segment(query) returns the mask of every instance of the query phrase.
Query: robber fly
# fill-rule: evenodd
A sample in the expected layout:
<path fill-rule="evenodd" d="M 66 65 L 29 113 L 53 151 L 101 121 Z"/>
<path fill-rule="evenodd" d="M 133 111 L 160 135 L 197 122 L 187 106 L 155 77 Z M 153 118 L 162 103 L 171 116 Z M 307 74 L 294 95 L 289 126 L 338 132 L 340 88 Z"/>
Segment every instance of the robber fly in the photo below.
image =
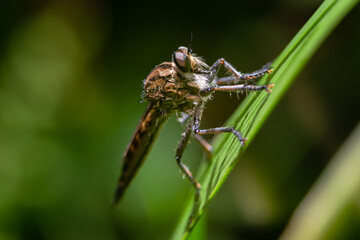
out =
<path fill-rule="evenodd" d="M 256 91 L 264 90 L 270 92 L 274 84 L 258 86 L 247 84 L 248 80 L 258 78 L 272 71 L 269 66 L 265 66 L 261 69 L 253 72 L 244 74 L 238 71 L 223 58 L 219 59 L 210 67 L 199 57 L 192 53 L 190 49 L 182 46 L 177 49 L 173 54 L 171 62 L 165 62 L 155 67 L 144 81 L 143 95 L 143 99 L 148 101 L 148 105 L 123 156 L 123 165 L 121 173 L 114 196 L 113 203 L 115 206 L 120 199 L 146 157 L 159 131 L 167 119 L 174 113 L 180 113 L 186 117 L 185 129 L 182 135 L 176 151 L 175 159 L 181 170 L 190 181 L 195 190 L 194 205 L 189 220 L 189 227 L 198 209 L 201 186 L 188 168 L 181 160 L 184 151 L 190 138 L 193 137 L 198 141 L 210 156 L 212 150 L 211 145 L 200 135 L 222 133 L 227 132 L 231 133 L 244 145 L 246 140 L 241 133 L 232 127 L 218 127 L 207 129 L 200 129 L 200 123 L 205 103 L 210 100 L 214 92 L 221 91 L 231 92 Z M 216 76 L 222 64 L 231 74 L 231 76 L 220 78 Z"/>

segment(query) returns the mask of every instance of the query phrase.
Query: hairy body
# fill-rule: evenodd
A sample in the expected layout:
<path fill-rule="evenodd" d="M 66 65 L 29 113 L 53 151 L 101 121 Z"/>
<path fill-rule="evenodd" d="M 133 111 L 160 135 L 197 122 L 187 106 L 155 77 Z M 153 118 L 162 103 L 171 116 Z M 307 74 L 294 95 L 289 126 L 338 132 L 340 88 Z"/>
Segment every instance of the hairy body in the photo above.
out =
<path fill-rule="evenodd" d="M 189 228 L 196 213 L 197 214 L 201 185 L 195 180 L 190 170 L 180 161 L 184 150 L 191 136 L 192 136 L 200 143 L 210 156 L 211 146 L 200 136 L 206 134 L 213 134 L 225 132 L 231 133 L 238 138 L 241 143 L 245 144 L 246 139 L 242 137 L 241 133 L 231 127 L 219 127 L 207 129 L 200 129 L 201 118 L 205 103 L 209 100 L 215 91 L 226 91 L 230 92 L 247 91 L 256 91 L 265 90 L 270 92 L 274 84 L 258 86 L 246 84 L 246 80 L 257 78 L 272 71 L 266 66 L 254 72 L 247 74 L 243 74 L 239 72 L 224 59 L 219 59 L 210 67 L 199 57 L 194 54 L 186 47 L 180 47 L 174 52 L 172 62 L 165 62 L 155 67 L 144 81 L 143 98 L 149 102 L 147 107 L 123 156 L 123 168 L 118 182 L 113 201 L 113 205 L 118 202 L 145 159 L 160 129 L 170 115 L 176 112 L 181 113 L 187 117 L 185 128 L 176 151 L 176 161 L 182 171 L 192 184 L 196 192 L 194 198 L 194 206 L 189 221 Z M 221 65 L 223 65 L 232 75 L 231 77 L 217 78 L 216 76 Z"/>

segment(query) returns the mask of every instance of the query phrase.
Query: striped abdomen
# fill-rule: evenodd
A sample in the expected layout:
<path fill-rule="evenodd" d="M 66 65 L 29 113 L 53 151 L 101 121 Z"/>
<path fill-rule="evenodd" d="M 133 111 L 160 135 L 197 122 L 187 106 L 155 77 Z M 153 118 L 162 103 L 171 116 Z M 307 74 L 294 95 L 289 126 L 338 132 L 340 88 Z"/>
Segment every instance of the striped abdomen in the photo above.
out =
<path fill-rule="evenodd" d="M 141 165 L 145 159 L 161 127 L 166 120 L 168 116 L 163 115 L 157 107 L 156 109 L 151 102 L 147 107 L 147 108 L 141 119 L 131 140 L 123 156 L 123 166 L 114 197 L 113 202 L 114 205 L 119 201 L 123 194 L 125 190 L 128 186 L 135 175 L 138 169 Z"/>

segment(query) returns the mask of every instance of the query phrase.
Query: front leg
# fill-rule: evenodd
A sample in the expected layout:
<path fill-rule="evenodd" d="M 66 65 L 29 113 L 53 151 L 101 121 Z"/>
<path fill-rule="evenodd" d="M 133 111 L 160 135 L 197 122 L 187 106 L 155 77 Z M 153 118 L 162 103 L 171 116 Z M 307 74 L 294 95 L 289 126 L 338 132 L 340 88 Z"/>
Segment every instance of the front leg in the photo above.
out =
<path fill-rule="evenodd" d="M 269 63 L 264 66 L 259 70 L 257 70 L 251 73 L 247 73 L 243 74 L 235 69 L 232 65 L 223 58 L 219 58 L 213 65 L 210 69 L 209 77 L 209 81 L 212 83 L 219 70 L 221 65 L 222 65 L 230 72 L 234 75 L 234 77 L 230 77 L 220 78 L 216 80 L 217 85 L 230 84 L 237 84 L 238 82 L 252 79 L 259 78 L 267 73 L 269 74 L 273 71 L 270 67 L 271 63 Z"/>

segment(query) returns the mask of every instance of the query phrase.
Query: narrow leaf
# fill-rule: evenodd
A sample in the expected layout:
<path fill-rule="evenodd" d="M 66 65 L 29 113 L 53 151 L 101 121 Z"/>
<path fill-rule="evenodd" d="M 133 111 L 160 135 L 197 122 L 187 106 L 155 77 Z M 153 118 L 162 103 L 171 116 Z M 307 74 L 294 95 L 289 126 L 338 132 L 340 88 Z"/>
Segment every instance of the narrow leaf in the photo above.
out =
<path fill-rule="evenodd" d="M 263 92 L 255 94 L 249 94 L 228 121 L 227 126 L 233 126 L 239 130 L 248 140 L 246 147 L 242 147 L 235 137 L 230 134 L 223 134 L 218 136 L 214 143 L 214 152 L 213 157 L 209 166 L 201 166 L 199 181 L 202 187 L 200 209 L 198 214 L 192 226 L 194 227 L 208 205 L 220 188 L 246 148 L 251 142 L 270 113 L 293 82 L 295 78 L 304 67 L 321 44 L 341 20 L 356 4 L 359 0 L 325 0 L 318 9 L 278 57 L 273 64 L 274 70 L 272 74 L 264 77 L 258 82 L 259 85 L 272 83 L 276 84 L 272 93 Z M 181 218 L 172 239 L 186 239 L 191 230 L 186 232 L 185 228 L 193 202 L 193 198 L 189 198 Z"/>

